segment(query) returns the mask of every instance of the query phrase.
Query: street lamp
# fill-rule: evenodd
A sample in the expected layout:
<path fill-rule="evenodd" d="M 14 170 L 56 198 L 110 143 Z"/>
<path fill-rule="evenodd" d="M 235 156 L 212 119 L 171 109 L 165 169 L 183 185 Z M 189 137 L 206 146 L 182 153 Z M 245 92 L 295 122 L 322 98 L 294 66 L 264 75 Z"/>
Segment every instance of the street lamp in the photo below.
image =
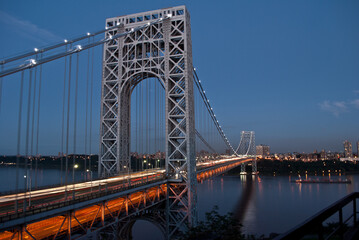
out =
<path fill-rule="evenodd" d="M 73 186 L 73 199 L 75 199 L 75 169 L 76 169 L 80 166 L 77 164 L 76 163 L 73 167 L 73 171 L 72 175 L 73 179 L 72 178 Z"/>
<path fill-rule="evenodd" d="M 142 168 L 144 171 L 144 163 L 148 162 L 145 160 L 143 160 L 142 164 Z"/>
<path fill-rule="evenodd" d="M 76 163 L 73 167 L 73 183 L 75 178 L 74 176 L 75 170 L 76 169 L 80 166 L 77 164 Z"/>

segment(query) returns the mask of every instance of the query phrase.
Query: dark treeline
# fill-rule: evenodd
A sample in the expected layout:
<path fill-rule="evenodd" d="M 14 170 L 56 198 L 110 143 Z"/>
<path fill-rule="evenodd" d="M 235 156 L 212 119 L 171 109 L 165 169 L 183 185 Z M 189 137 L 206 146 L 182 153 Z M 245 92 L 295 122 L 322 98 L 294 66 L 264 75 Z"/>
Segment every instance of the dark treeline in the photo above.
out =
<path fill-rule="evenodd" d="M 359 173 L 359 165 L 355 162 L 344 162 L 337 160 L 313 161 L 305 161 L 297 160 L 299 161 L 277 160 L 257 160 L 257 168 L 260 174 L 275 174 L 279 175 L 298 174 L 321 174 L 323 173 L 327 174 L 329 173 L 336 174 L 343 173 L 341 174 L 350 173 Z M 228 174 L 239 174 L 241 169 L 239 167 L 231 170 Z M 251 166 L 247 166 L 247 172 L 251 172 Z"/>

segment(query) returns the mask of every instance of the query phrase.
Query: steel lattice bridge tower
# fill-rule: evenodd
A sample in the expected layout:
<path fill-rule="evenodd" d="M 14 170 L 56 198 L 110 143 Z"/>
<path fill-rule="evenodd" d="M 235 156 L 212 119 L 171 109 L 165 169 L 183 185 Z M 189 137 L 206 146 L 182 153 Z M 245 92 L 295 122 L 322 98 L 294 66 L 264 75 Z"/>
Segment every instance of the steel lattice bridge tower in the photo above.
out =
<path fill-rule="evenodd" d="M 25 189 L 20 191 L 17 186 L 13 193 L 0 197 L 0 238 L 30 238 L 34 239 L 63 238 L 72 239 L 75 234 L 82 239 L 101 238 L 101 233 L 107 233 L 121 239 L 131 238 L 131 229 L 137 219 L 145 219 L 157 225 L 164 234 L 167 239 L 175 239 L 182 232 L 197 224 L 197 183 L 230 170 L 241 165 L 244 173 L 245 163 L 251 162 L 252 173 L 256 174 L 255 140 L 254 131 L 243 131 L 238 148 L 234 150 L 223 130 L 215 114 L 192 62 L 192 50 L 190 16 L 185 6 L 174 7 L 106 19 L 106 29 L 42 49 L 38 49 L 1 61 L 0 85 L 6 76 L 21 72 L 21 80 L 19 113 L 22 109 L 23 82 L 28 80 L 29 84 L 39 76 L 41 84 L 42 69 L 45 64 L 60 59 L 64 60 L 65 65 L 60 64 L 64 69 L 64 83 L 62 125 L 63 135 L 65 130 L 65 114 L 67 118 L 67 131 L 66 150 L 60 158 L 66 162 L 65 172 L 69 170 L 68 163 L 71 154 L 68 150 L 69 146 L 70 99 L 75 98 L 74 122 L 73 178 L 72 183 L 66 179 L 60 186 L 31 190 Z M 87 81 L 89 79 L 90 53 L 97 46 L 103 46 L 100 127 L 98 174 L 99 178 L 90 181 L 74 182 L 76 146 L 77 97 L 79 76 L 79 56 L 81 52 L 88 51 Z M 140 171 L 134 172 L 131 160 L 131 96 L 143 80 L 159 81 L 165 93 L 165 169 L 158 168 L 152 172 Z M 17 159 L 17 171 L 20 158 L 23 157 L 26 171 L 30 158 L 32 162 L 36 157 L 28 151 L 30 147 L 30 121 L 27 122 L 26 150 L 24 156 L 20 155 L 21 114 L 19 114 Z M 201 113 L 206 115 L 207 121 L 202 115 L 202 126 L 195 127 L 195 95 L 203 108 Z M 217 153 L 215 144 L 219 141 L 211 139 L 210 123 L 213 131 L 226 148 L 227 154 Z M 31 87 L 29 87 L 27 114 L 29 121 L 33 102 L 35 107 L 36 91 L 31 102 Z M 198 151 L 200 141 L 208 151 Z M 70 94 L 72 85 L 75 85 L 75 97 Z M 67 116 L 65 112 L 65 95 L 67 98 Z M 106 34 L 103 39 L 94 40 L 102 34 Z M 15 61 L 20 61 L 20 65 L 13 67 Z M 38 103 L 40 107 L 40 86 L 39 88 Z M 33 114 L 32 126 L 36 122 Z M 71 65 L 76 69 L 71 73 Z M 0 107 L 1 103 L 1 84 L 0 86 Z M 67 85 L 68 93 L 64 93 Z M 5 208 L 6 216 L 2 215 Z M 74 79 L 77 85 L 71 83 Z M 8 63 L 13 64 L 6 68 Z"/>
<path fill-rule="evenodd" d="M 251 157 L 253 158 L 252 165 L 252 172 L 253 174 L 257 174 L 257 168 L 256 155 L 255 136 L 255 132 L 253 131 L 242 131 L 241 133 L 241 137 L 240 142 L 236 150 L 236 153 L 241 156 Z M 241 174 L 246 174 L 245 165 L 245 163 L 241 163 Z"/>
<path fill-rule="evenodd" d="M 146 78 L 154 77 L 158 79 L 165 88 L 166 145 L 165 149 L 166 157 L 166 171 L 169 179 L 171 179 L 176 183 L 168 184 L 169 201 L 167 210 L 169 226 L 176 226 L 180 222 L 187 221 L 191 224 L 196 222 L 196 188 L 197 182 L 196 178 L 194 111 L 192 50 L 190 20 L 190 16 L 186 8 L 182 6 L 163 10 L 159 10 L 107 19 L 106 26 L 110 28 L 119 24 L 121 28 L 107 32 L 107 37 L 114 36 L 119 33 L 125 32 L 145 24 L 149 26 L 120 38 L 106 43 L 104 47 L 103 66 L 101 124 L 101 144 L 99 166 L 99 175 L 106 176 L 112 176 L 122 172 L 127 172 L 130 168 L 130 103 L 131 95 L 136 85 Z M 150 25 L 152 20 L 165 17 L 163 21 Z"/>

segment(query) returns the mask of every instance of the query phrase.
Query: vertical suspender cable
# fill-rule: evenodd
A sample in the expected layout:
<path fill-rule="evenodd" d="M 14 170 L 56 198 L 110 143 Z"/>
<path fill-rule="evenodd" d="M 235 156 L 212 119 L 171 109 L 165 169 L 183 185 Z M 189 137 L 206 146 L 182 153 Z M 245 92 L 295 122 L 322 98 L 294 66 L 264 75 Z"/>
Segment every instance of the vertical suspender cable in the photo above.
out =
<path fill-rule="evenodd" d="M 138 152 L 138 89 L 135 84 L 134 87 L 134 92 L 136 96 L 135 99 L 135 105 L 134 103 L 136 116 L 135 129 L 135 137 L 136 135 L 135 144 L 135 152 Z M 137 164 L 137 160 L 136 158 L 136 162 Z M 138 170 L 137 168 L 136 170 Z"/>
<path fill-rule="evenodd" d="M 31 98 L 32 78 L 32 73 L 33 69 L 30 69 L 29 72 L 29 83 L 28 100 L 27 113 L 26 128 L 26 132 L 25 151 L 25 164 L 24 177 L 25 175 L 24 179 L 25 191 L 23 204 L 23 208 L 24 214 L 26 211 L 26 195 L 28 188 L 27 184 L 28 174 L 28 167 L 29 147 L 29 128 L 30 118 Z"/>
<path fill-rule="evenodd" d="M 31 158 L 33 155 L 33 147 L 34 129 L 35 111 L 36 92 L 37 78 L 37 70 L 38 68 L 36 66 L 34 76 L 33 92 L 33 96 L 32 105 L 33 103 L 31 114 L 32 112 L 31 129 L 30 153 Z M 31 167 L 32 165 L 32 160 L 31 162 Z"/>
<path fill-rule="evenodd" d="M 33 167 L 33 162 L 34 158 L 33 156 L 34 130 L 35 111 L 36 90 L 37 78 L 37 67 L 35 68 L 34 81 L 33 96 L 33 100 L 32 104 L 33 104 L 31 112 L 32 116 L 31 125 L 31 129 L 30 146 L 30 171 L 29 186 L 30 196 L 29 205 L 31 205 L 31 191 L 32 187 Z M 37 54 L 36 57 L 37 59 Z"/>
<path fill-rule="evenodd" d="M 141 143 L 140 146 L 141 156 L 143 153 L 143 123 L 144 125 L 143 116 L 143 82 L 141 82 L 140 85 L 140 121 L 141 125 L 140 138 Z"/>
<path fill-rule="evenodd" d="M 68 77 L 69 75 L 68 81 L 67 106 L 67 116 L 66 131 L 65 150 L 66 159 L 65 160 L 65 201 L 67 197 L 67 192 L 68 174 L 68 156 L 69 138 L 69 124 L 70 118 L 69 120 L 70 114 L 70 105 L 71 81 L 72 55 L 70 55 L 69 60 L 69 68 Z"/>
<path fill-rule="evenodd" d="M 90 155 L 89 160 L 89 167 L 91 182 L 92 180 L 92 172 L 91 167 L 92 167 L 91 163 L 92 151 L 92 113 L 93 89 L 93 84 L 94 60 L 94 48 L 92 48 L 91 65 L 91 74 L 90 93 L 90 112 L 89 117 L 90 115 L 89 130 L 89 151 Z M 94 36 L 92 39 L 93 43 L 94 41 Z"/>
<path fill-rule="evenodd" d="M 149 154 L 149 80 L 146 80 L 146 111 L 146 154 Z"/>
<path fill-rule="evenodd" d="M 1 110 L 2 100 L 1 102 L 2 98 L 2 76 L 0 79 L 0 113 L 1 115 Z M 3 71 L 4 67 L 4 65 L 1 66 L 1 71 Z"/>
<path fill-rule="evenodd" d="M 153 79 L 148 79 L 149 89 L 148 93 L 149 97 L 148 98 L 149 111 L 148 120 L 149 118 L 148 125 L 148 130 L 149 134 L 148 135 L 148 139 L 149 149 L 148 154 L 152 153 L 151 142 L 153 141 L 150 141 L 151 133 L 151 118 L 152 108 L 151 110 L 152 106 L 151 101 L 152 94 L 150 94 L 152 86 L 152 83 Z"/>
<path fill-rule="evenodd" d="M 135 152 L 138 152 L 138 117 L 139 119 L 138 112 L 138 104 L 139 92 L 138 94 L 139 89 L 135 86 L 135 96 L 136 94 L 135 101 L 135 114 L 136 112 L 135 120 L 136 118 L 135 127 L 135 137 L 136 135 L 135 144 Z M 136 155 L 136 171 L 138 171 L 138 160 Z"/>
<path fill-rule="evenodd" d="M 161 127 L 161 136 L 163 137 L 160 137 L 161 141 L 162 148 L 165 153 L 166 151 L 166 142 L 167 138 L 166 133 L 166 129 L 167 119 L 165 119 L 166 117 L 166 110 L 167 100 L 165 91 L 161 91 L 161 95 L 160 93 L 161 99 L 161 105 L 160 103 L 161 110 L 160 115 L 161 123 L 160 121 Z M 166 87 L 165 88 L 166 90 Z"/>
<path fill-rule="evenodd" d="M 88 49 L 87 69 L 86 86 L 86 102 L 85 125 L 85 148 L 84 169 L 85 182 L 87 179 L 87 172 L 86 174 L 87 168 L 87 164 L 86 166 L 88 152 L 87 151 L 88 126 L 88 107 L 89 89 L 89 84 L 90 60 L 90 49 Z M 88 40 L 88 45 L 90 42 L 90 37 Z"/>
<path fill-rule="evenodd" d="M 140 107 L 139 109 L 140 103 L 140 87 L 139 89 L 140 83 L 138 83 L 136 87 L 136 111 L 137 113 L 136 120 L 137 118 L 136 123 L 137 130 L 136 137 L 136 152 L 138 152 L 139 154 L 140 144 Z M 139 165 L 138 167 L 138 171 L 140 169 Z"/>
<path fill-rule="evenodd" d="M 64 133 L 65 129 L 64 128 L 65 118 L 65 114 L 66 92 L 66 88 L 67 62 L 67 56 L 65 56 L 65 60 L 64 75 L 63 88 L 63 92 L 62 111 L 62 126 L 61 145 L 61 157 L 60 176 L 60 180 L 61 186 L 63 183 L 63 167 L 64 149 Z M 67 46 L 69 45 L 66 45 L 66 52 L 67 50 Z"/>
<path fill-rule="evenodd" d="M 17 148 L 16 167 L 16 183 L 15 181 L 16 188 L 16 192 L 15 211 L 17 214 L 18 210 L 18 198 L 19 178 L 19 164 L 20 154 L 21 134 L 21 128 L 22 114 L 23 94 L 24 75 L 24 71 L 22 71 L 21 74 L 20 93 L 19 105 L 18 124 L 17 144 Z"/>
<path fill-rule="evenodd" d="M 157 148 L 157 106 L 158 102 L 157 100 L 158 98 L 157 93 L 157 89 L 158 79 L 155 79 L 154 85 L 154 89 L 155 93 L 154 92 L 155 98 L 155 108 L 154 106 L 155 110 L 155 118 L 154 133 L 155 133 L 154 135 L 155 139 L 154 144 L 154 150 L 155 150 L 154 152 L 156 153 L 158 149 Z"/>
<path fill-rule="evenodd" d="M 73 156 L 72 177 L 72 181 L 74 185 L 75 178 L 74 174 L 75 164 L 76 153 L 76 149 L 77 127 L 77 111 L 78 93 L 78 81 L 79 63 L 79 55 L 77 52 L 76 57 L 76 68 L 75 83 L 75 87 L 74 112 L 74 130 L 73 151 Z M 73 196 L 75 196 L 75 190 L 74 192 L 75 188 L 73 191 Z"/>
<path fill-rule="evenodd" d="M 40 120 L 40 111 L 41 95 L 42 77 L 42 65 L 40 66 L 39 81 L 38 99 L 37 114 L 37 119 L 36 136 L 36 151 L 35 151 L 37 158 L 36 156 L 35 165 L 35 188 L 37 188 L 37 181 L 38 175 L 37 177 L 38 171 L 38 163 L 39 153 L 38 149 L 39 141 L 39 132 L 40 124 L 39 126 Z M 41 56 L 42 58 L 42 53 Z"/>

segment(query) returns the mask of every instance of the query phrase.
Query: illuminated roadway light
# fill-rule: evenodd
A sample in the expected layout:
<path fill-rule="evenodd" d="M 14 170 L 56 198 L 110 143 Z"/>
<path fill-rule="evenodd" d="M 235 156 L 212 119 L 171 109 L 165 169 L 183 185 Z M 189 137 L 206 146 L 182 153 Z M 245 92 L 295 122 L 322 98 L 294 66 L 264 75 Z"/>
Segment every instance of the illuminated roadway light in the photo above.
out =
<path fill-rule="evenodd" d="M 150 22 L 148 22 L 147 25 L 148 27 L 150 24 Z"/>
<path fill-rule="evenodd" d="M 88 31 L 87 34 L 89 37 L 91 35 Z"/>
<path fill-rule="evenodd" d="M 194 71 L 196 71 L 196 68 L 194 68 Z"/>
<path fill-rule="evenodd" d="M 38 48 L 34 48 L 34 51 L 37 52 L 38 52 Z"/>
<path fill-rule="evenodd" d="M 82 46 L 80 45 L 76 45 L 73 50 L 73 51 L 78 52 L 76 51 L 81 51 L 82 50 Z"/>
<path fill-rule="evenodd" d="M 117 22 L 116 26 L 117 24 L 117 26 L 120 25 L 120 22 Z"/>
<path fill-rule="evenodd" d="M 66 39 L 64 39 L 64 42 L 67 43 L 69 41 Z"/>
<path fill-rule="evenodd" d="M 172 17 L 172 14 L 167 14 L 167 17 L 170 18 Z"/>

